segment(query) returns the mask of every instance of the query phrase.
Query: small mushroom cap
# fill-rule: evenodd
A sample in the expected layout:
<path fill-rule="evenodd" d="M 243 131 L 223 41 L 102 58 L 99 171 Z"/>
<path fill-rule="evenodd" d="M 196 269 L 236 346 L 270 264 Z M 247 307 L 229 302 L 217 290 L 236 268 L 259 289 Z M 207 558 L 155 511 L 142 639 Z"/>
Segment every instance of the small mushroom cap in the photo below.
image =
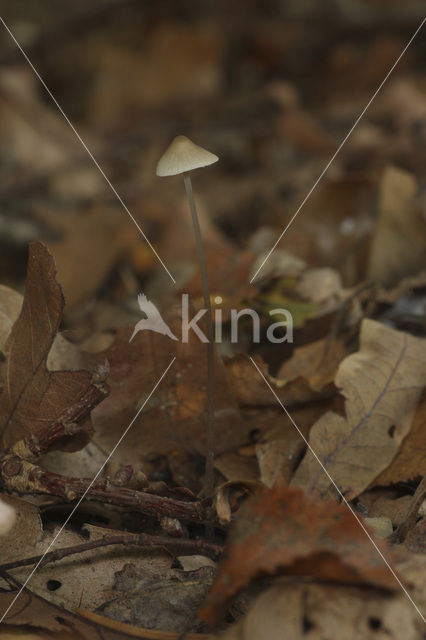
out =
<path fill-rule="evenodd" d="M 219 159 L 216 155 L 195 144 L 185 136 L 180 135 L 175 138 L 160 159 L 157 165 L 156 172 L 157 176 L 168 176 L 175 175 L 213 164 Z"/>

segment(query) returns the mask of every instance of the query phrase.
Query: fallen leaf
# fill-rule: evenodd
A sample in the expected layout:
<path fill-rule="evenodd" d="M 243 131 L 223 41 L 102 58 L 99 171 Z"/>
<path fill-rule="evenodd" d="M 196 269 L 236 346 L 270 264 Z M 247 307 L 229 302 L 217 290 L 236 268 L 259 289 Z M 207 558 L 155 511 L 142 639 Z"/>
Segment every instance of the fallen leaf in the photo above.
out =
<path fill-rule="evenodd" d="M 246 616 L 230 627 L 224 633 L 213 636 L 211 640 L 280 640 L 287 638 L 294 640 L 340 640 L 345 637 L 354 640 L 375 640 L 381 637 L 391 640 L 422 640 L 422 631 L 417 624 L 418 615 L 405 596 L 401 594 L 390 595 L 359 588 L 319 584 L 279 584 L 269 588 L 260 595 L 251 606 Z"/>
<path fill-rule="evenodd" d="M 405 519 L 412 498 L 411 494 L 399 497 L 399 491 L 388 488 L 376 488 L 362 493 L 358 498 L 359 502 L 366 508 L 369 517 L 385 517 L 390 519 L 395 528 L 399 526 Z"/>
<path fill-rule="evenodd" d="M 180 568 L 144 567 L 136 566 L 132 563 L 126 563 L 121 571 L 115 572 L 115 579 L 107 601 L 102 607 L 102 613 L 116 621 L 164 631 L 184 633 L 190 623 L 195 631 L 200 630 L 201 625 L 200 620 L 194 619 L 192 625 L 193 613 L 203 600 L 208 589 L 212 584 L 214 573 L 214 568 L 210 566 L 205 566 L 193 571 L 184 571 Z"/>
<path fill-rule="evenodd" d="M 342 290 L 342 281 L 341 277 L 337 271 L 330 268 L 324 267 L 322 268 L 308 269 L 301 274 L 300 279 L 297 285 L 296 290 L 301 297 L 305 300 L 313 303 L 322 305 L 322 312 L 329 309 L 333 309 L 338 301 Z"/>
<path fill-rule="evenodd" d="M 5 347 L 5 354 L 7 359 L 5 385 L 0 398 L 0 434 L 2 447 L 6 448 L 24 437 L 41 431 L 75 400 L 90 383 L 91 375 L 90 371 L 60 371 L 50 372 L 46 365 L 49 352 L 57 334 L 64 306 L 64 298 L 60 287 L 55 278 L 56 271 L 53 259 L 41 242 L 30 244 L 25 296 L 21 312 L 14 325 Z M 80 448 L 87 442 L 77 437 L 72 444 L 72 448 Z M 90 422 L 85 421 L 86 433 L 90 432 Z"/>
<path fill-rule="evenodd" d="M 392 523 L 389 518 L 383 517 L 365 517 L 364 522 L 373 533 L 376 537 L 385 539 L 390 537 L 392 535 L 393 531 Z"/>
<path fill-rule="evenodd" d="M 12 606 L 4 621 L 11 633 L 10 638 L 20 639 L 20 632 L 34 632 L 36 640 L 75 640 L 119 640 L 128 638 L 127 635 L 110 632 L 102 627 L 84 620 L 75 614 L 70 613 L 25 589 L 21 595 Z M 0 593 L 0 609 L 3 613 L 11 604 L 17 592 L 13 591 Z"/>
<path fill-rule="evenodd" d="M 233 513 L 239 509 L 240 503 L 250 495 L 254 495 L 264 490 L 261 483 L 251 480 L 242 480 L 240 481 L 229 481 L 221 485 L 217 490 L 214 503 L 215 509 L 220 522 L 223 524 L 229 524 Z"/>
<path fill-rule="evenodd" d="M 3 285 L 0 285 L 0 350 L 3 350 L 14 324 L 20 315 L 23 303 L 23 295 L 16 291 Z M 47 360 L 47 366 L 49 370 L 62 369 L 69 369 L 74 370 L 81 369 L 83 364 L 83 359 L 79 348 L 67 340 L 62 335 L 58 333 L 55 338 L 52 347 L 49 352 Z"/>
<path fill-rule="evenodd" d="M 39 99 L 39 88 L 37 79 L 30 69 L 22 68 L 18 71 L 3 69 L 0 75 L 0 85 L 3 97 L 0 110 L 1 136 L 11 158 L 20 164 L 22 170 L 29 168 L 38 172 L 56 169 L 70 160 L 70 150 L 74 159 L 82 156 L 82 151 L 75 143 L 74 135 L 65 122 L 54 113 L 51 108 Z"/>
<path fill-rule="evenodd" d="M 205 345 L 196 337 L 191 336 L 188 343 L 178 342 L 160 334 L 149 331 L 140 331 L 129 344 L 132 329 L 118 329 L 115 341 L 107 350 L 97 354 L 89 361 L 93 364 L 108 359 L 110 370 L 108 381 L 111 395 L 92 412 L 96 443 L 105 450 L 111 450 L 124 430 L 133 418 L 172 359 L 176 360 L 164 380 L 152 396 L 126 436 L 126 448 L 117 454 L 122 456 L 125 464 L 145 465 L 153 456 L 172 454 L 174 450 L 197 457 L 204 456 L 206 452 L 205 435 L 205 416 L 207 400 L 206 385 L 207 381 Z M 243 421 L 238 408 L 228 389 L 227 375 L 221 359 L 217 355 L 215 366 L 215 446 L 217 455 L 233 450 L 246 440 L 251 427 Z M 162 315 L 174 334 L 180 336 L 180 310 L 171 309 Z M 188 467 L 186 481 L 193 475 Z"/>
<path fill-rule="evenodd" d="M 426 246 L 425 222 L 420 208 L 415 202 L 415 196 L 418 188 L 416 180 L 412 175 L 400 169 L 389 167 L 384 173 L 381 184 L 379 215 L 373 237 L 368 270 L 368 277 L 373 280 L 385 285 L 393 284 L 403 277 L 415 274 L 424 266 Z"/>
<path fill-rule="evenodd" d="M 426 518 L 421 518 L 415 525 L 408 533 L 404 543 L 407 548 L 414 553 L 419 553 L 426 554 Z"/>
<path fill-rule="evenodd" d="M 13 523 L 9 530 L 2 535 L 0 551 L 0 564 L 11 562 L 43 552 L 45 547 L 43 545 L 43 531 L 38 507 L 22 499 L 5 494 L 1 494 L 2 500 L 15 512 L 15 518 Z M 28 573 L 28 566 L 23 571 L 21 577 Z"/>
<path fill-rule="evenodd" d="M 224 614 L 226 605 L 237 592 L 262 575 L 307 575 L 334 582 L 369 585 L 394 590 L 398 585 L 355 518 L 344 505 L 338 505 L 333 501 L 317 501 L 297 489 L 276 487 L 262 492 L 246 501 L 240 510 L 229 535 L 223 559 L 220 563 L 214 584 L 199 614 L 201 618 L 210 624 L 216 623 Z M 383 543 L 378 541 L 377 545 L 389 559 L 391 554 Z"/>
<path fill-rule="evenodd" d="M 398 451 L 388 467 L 377 476 L 372 483 L 377 486 L 385 486 L 402 482 L 407 482 L 426 475 L 426 391 L 424 391 L 416 410 L 413 422 L 410 430 L 404 439 Z"/>
<path fill-rule="evenodd" d="M 157 108 L 164 100 L 168 105 L 172 99 L 176 104 L 190 97 L 195 100 L 212 96 L 218 89 L 220 76 L 218 74 L 222 53 L 218 34 L 206 23 L 173 25 L 162 22 L 157 26 L 151 25 L 143 39 L 143 49 L 139 51 L 115 46 L 108 40 L 98 42 L 94 51 L 92 64 L 96 66 L 96 80 L 94 87 L 92 109 L 103 126 L 111 126 L 111 122 L 136 109 Z M 135 86 L 135 76 L 141 79 L 140 85 Z M 171 61 L 173 61 L 173 72 L 171 72 Z M 116 91 L 116 86 L 120 86 L 120 91 Z"/>
<path fill-rule="evenodd" d="M 332 340 L 328 342 L 327 337 L 302 346 L 295 349 L 291 357 L 285 361 L 279 370 L 276 376 L 276 383 L 279 388 L 284 386 L 300 377 L 306 380 L 313 391 L 319 391 L 326 385 L 333 382 L 338 366 L 345 356 L 346 352 L 344 345 L 338 340 Z"/>
<path fill-rule="evenodd" d="M 276 405 L 276 400 L 265 382 L 259 375 L 248 356 L 240 354 L 224 359 L 233 395 L 241 406 L 256 407 Z M 308 380 L 302 376 L 290 376 L 290 380 L 277 378 L 270 375 L 266 364 L 260 356 L 256 355 L 254 360 L 280 399 L 287 407 L 302 404 L 325 397 L 332 397 L 335 393 L 335 388 L 333 384 L 324 384 L 323 388 L 319 391 L 312 388 Z M 315 378 L 315 372 L 310 372 L 314 375 L 313 382 L 316 387 L 321 386 L 320 379 Z M 319 347 L 315 349 L 315 357 L 324 352 Z M 302 360 L 307 354 L 310 359 L 310 351 L 309 349 L 300 356 Z M 325 377 L 329 379 L 329 374 L 325 372 Z M 329 354 L 330 360 L 334 356 Z M 297 361 L 300 355 L 296 355 Z M 304 363 L 302 368 L 306 370 Z M 319 356 L 316 361 L 319 362 Z"/>
<path fill-rule="evenodd" d="M 403 439 L 408 433 L 412 424 L 418 402 L 426 382 L 426 341 L 395 330 L 367 318 L 361 325 L 359 351 L 344 359 L 337 372 L 335 383 L 345 396 L 345 417 L 328 411 L 312 426 L 309 441 L 312 448 L 342 492 L 351 500 L 370 485 L 382 470 L 386 469 L 398 451 Z M 312 453 L 308 450 L 291 483 L 315 494 L 325 494 L 333 485 Z"/>
<path fill-rule="evenodd" d="M 258 481 L 259 471 L 258 466 L 255 458 L 250 456 L 244 456 L 237 453 L 229 452 L 215 458 L 215 468 L 229 481 Z"/>
<path fill-rule="evenodd" d="M 265 443 L 256 444 L 256 455 L 260 472 L 260 479 L 266 486 L 271 487 L 277 485 L 287 485 L 290 480 L 296 466 L 305 448 L 305 443 L 295 431 L 294 438 L 286 440 L 272 440 Z"/>
<path fill-rule="evenodd" d="M 114 265 L 125 250 L 123 233 L 120 240 L 120 232 L 128 223 L 121 210 L 116 207 L 98 207 L 94 206 L 77 213 L 72 211 L 70 215 L 62 216 L 60 232 L 61 239 L 47 242 L 48 249 L 54 256 L 60 277 L 61 284 L 67 303 L 67 310 L 93 297 L 109 275 Z"/>
<path fill-rule="evenodd" d="M 22 305 L 22 295 L 7 286 L 0 285 L 0 351 L 2 351 L 15 321 L 19 315 Z"/>

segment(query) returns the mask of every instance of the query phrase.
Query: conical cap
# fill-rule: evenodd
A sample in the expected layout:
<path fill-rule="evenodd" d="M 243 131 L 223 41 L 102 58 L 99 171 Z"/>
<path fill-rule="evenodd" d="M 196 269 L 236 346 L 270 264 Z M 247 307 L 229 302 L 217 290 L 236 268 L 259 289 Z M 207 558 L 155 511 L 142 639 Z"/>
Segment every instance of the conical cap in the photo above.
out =
<path fill-rule="evenodd" d="M 160 159 L 157 165 L 156 172 L 157 176 L 168 176 L 175 175 L 189 171 L 215 163 L 219 158 L 214 154 L 195 144 L 185 136 L 180 135 L 175 138 Z"/>

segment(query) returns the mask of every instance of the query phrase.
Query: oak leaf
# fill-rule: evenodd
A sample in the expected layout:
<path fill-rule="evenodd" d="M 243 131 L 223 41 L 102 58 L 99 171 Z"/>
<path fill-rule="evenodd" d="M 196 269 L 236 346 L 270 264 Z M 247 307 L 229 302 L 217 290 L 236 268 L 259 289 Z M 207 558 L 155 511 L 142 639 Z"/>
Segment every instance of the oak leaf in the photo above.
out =
<path fill-rule="evenodd" d="M 345 417 L 328 411 L 312 427 L 309 440 L 311 447 L 339 488 L 350 500 L 358 495 L 389 465 L 397 453 L 404 438 L 410 431 L 417 406 L 426 382 L 426 341 L 388 327 L 367 318 L 361 325 L 359 351 L 345 358 L 340 365 L 334 382 L 345 397 Z M 330 478 L 319 465 L 316 457 L 308 450 L 294 476 L 292 484 L 317 494 L 326 494 L 332 486 Z"/>
<path fill-rule="evenodd" d="M 387 468 L 374 480 L 374 484 L 378 486 L 385 486 L 402 482 L 408 482 L 426 475 L 426 390 L 424 390 L 416 410 L 415 416 L 410 431 L 404 439 L 395 457 Z"/>

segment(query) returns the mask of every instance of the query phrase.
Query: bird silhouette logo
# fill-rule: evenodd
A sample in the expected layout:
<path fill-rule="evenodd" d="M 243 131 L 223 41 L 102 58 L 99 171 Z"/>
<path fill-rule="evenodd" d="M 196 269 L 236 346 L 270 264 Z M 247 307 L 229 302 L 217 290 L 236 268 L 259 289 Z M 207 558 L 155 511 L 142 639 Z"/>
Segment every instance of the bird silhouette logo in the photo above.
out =
<path fill-rule="evenodd" d="M 174 335 L 169 327 L 162 318 L 158 310 L 154 304 L 146 298 L 145 294 L 138 294 L 138 303 L 141 310 L 146 314 L 147 318 L 141 320 L 136 324 L 132 335 L 129 341 L 130 343 L 139 331 L 150 330 L 167 336 L 174 340 L 178 340 L 178 338 Z"/>

